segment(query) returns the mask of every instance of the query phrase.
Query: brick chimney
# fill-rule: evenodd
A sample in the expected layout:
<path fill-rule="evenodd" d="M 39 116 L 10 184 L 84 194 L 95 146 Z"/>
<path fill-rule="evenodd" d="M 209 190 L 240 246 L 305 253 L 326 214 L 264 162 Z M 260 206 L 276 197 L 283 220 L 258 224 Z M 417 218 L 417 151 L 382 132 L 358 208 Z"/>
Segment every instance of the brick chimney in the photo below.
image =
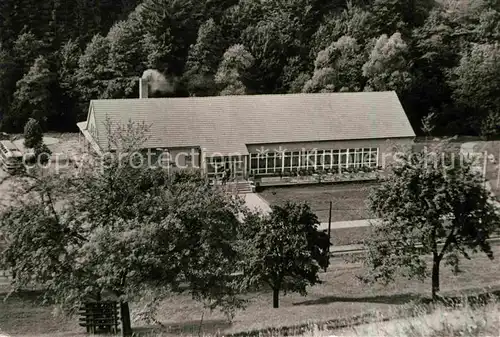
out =
<path fill-rule="evenodd" d="M 139 98 L 148 98 L 148 94 L 149 88 L 147 79 L 139 78 Z"/>

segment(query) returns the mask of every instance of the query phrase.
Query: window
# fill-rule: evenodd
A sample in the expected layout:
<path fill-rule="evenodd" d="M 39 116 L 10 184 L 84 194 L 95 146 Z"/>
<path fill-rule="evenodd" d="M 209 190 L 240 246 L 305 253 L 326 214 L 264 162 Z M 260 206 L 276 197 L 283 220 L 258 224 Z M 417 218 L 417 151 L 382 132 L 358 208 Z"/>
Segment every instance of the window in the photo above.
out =
<path fill-rule="evenodd" d="M 316 168 L 319 169 L 324 169 L 324 155 L 325 151 L 323 150 L 318 150 L 316 154 Z"/>
<path fill-rule="evenodd" d="M 358 168 L 362 166 L 362 156 L 363 150 L 361 149 L 351 149 L 353 150 L 349 150 L 349 156 L 348 167 L 351 167 Z"/>
<path fill-rule="evenodd" d="M 349 150 L 340 150 L 339 157 L 339 168 L 346 168 L 348 164 L 348 156 Z"/>
<path fill-rule="evenodd" d="M 266 165 L 267 161 L 266 160 L 265 154 L 259 154 L 258 159 L 258 164 L 259 172 L 261 169 L 263 173 L 265 173 Z"/>
<path fill-rule="evenodd" d="M 251 173 L 259 175 L 276 175 L 282 172 L 286 172 L 295 171 L 300 169 L 307 170 L 315 168 L 319 170 L 324 169 L 333 169 L 337 171 L 341 171 L 347 168 L 376 167 L 378 155 L 378 148 L 355 148 L 353 149 L 329 149 L 323 150 L 293 151 L 282 153 L 256 153 L 250 154 L 250 165 L 249 169 Z"/>
<path fill-rule="evenodd" d="M 337 168 L 338 170 L 340 163 L 339 159 L 340 153 L 340 151 L 338 150 L 332 150 L 332 168 Z"/>
<path fill-rule="evenodd" d="M 369 167 L 375 167 L 377 166 L 378 158 L 378 148 L 365 148 L 363 151 L 363 165 Z"/>
<path fill-rule="evenodd" d="M 253 156 L 252 155 L 250 162 L 250 168 L 252 169 L 256 169 L 258 166 L 258 161 L 257 157 Z"/>
<path fill-rule="evenodd" d="M 293 152 L 292 155 L 292 167 L 294 168 L 298 168 L 300 165 L 300 152 Z"/>
<path fill-rule="evenodd" d="M 236 176 L 242 174 L 244 171 L 244 158 L 240 156 L 228 156 L 222 157 L 213 157 L 207 158 L 207 170 L 209 175 L 214 176 L 218 176 L 220 177 L 224 170 L 229 169 L 231 170 L 231 175 Z M 251 158 L 250 163 L 256 165 L 257 158 Z M 252 172 L 255 168 L 251 166 L 249 171 Z"/>
<path fill-rule="evenodd" d="M 265 173 L 274 173 L 275 171 L 275 154 L 273 153 L 268 153 L 267 156 L 267 169 Z"/>
<path fill-rule="evenodd" d="M 222 172 L 223 163 L 222 162 L 222 157 L 210 157 L 208 161 L 207 169 L 208 173 L 216 174 Z"/>
<path fill-rule="evenodd" d="M 323 168 L 326 169 L 330 169 L 332 165 L 332 150 L 329 150 L 324 152 L 323 161 Z"/>
<path fill-rule="evenodd" d="M 283 154 L 281 153 L 276 153 L 275 158 L 275 169 L 277 172 L 282 171 L 283 167 Z"/>
<path fill-rule="evenodd" d="M 292 167 L 292 153 L 290 152 L 286 152 L 284 155 L 284 170 L 286 171 L 290 171 Z"/>

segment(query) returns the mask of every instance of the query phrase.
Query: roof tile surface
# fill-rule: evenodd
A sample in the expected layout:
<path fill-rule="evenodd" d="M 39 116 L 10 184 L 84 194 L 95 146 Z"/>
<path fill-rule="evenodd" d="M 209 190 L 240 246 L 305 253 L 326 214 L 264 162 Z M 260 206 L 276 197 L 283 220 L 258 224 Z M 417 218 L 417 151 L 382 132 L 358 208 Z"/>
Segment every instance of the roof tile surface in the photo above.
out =
<path fill-rule="evenodd" d="M 246 144 L 256 144 L 358 139 L 374 139 L 404 137 L 415 137 L 414 132 L 395 92 L 360 92 L 356 93 L 327 93 L 272 95 L 255 95 L 173 98 L 124 99 L 96 100 L 91 101 L 99 136 L 98 142 L 102 148 L 106 148 L 108 139 L 105 122 L 108 117 L 112 125 L 125 124 L 130 120 L 149 125 L 149 138 L 144 146 L 146 148 L 198 146 L 205 149 L 208 153 L 219 152 L 223 154 L 234 153 L 246 153 Z"/>

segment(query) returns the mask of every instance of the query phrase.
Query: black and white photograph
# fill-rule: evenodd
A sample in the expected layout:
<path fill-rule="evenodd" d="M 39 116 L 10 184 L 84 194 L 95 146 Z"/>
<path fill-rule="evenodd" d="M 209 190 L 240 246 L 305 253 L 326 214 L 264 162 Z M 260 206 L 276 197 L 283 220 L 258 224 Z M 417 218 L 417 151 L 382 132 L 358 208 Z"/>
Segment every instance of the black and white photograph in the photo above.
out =
<path fill-rule="evenodd" d="M 0 0 L 0 337 L 500 337 L 500 64 L 500 0 Z"/>

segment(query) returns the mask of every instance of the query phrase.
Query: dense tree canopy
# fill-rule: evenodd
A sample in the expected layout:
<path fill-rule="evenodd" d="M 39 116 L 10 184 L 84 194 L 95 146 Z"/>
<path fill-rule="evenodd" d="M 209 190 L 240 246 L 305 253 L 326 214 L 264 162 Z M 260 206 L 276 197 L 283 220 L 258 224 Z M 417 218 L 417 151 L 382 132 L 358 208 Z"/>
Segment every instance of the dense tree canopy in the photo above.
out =
<path fill-rule="evenodd" d="M 432 148 L 402 156 L 380 187 L 376 188 L 370 197 L 371 210 L 382 222 L 373 225 L 373 232 L 367 243 L 368 251 L 366 260 L 370 273 L 366 280 L 391 282 L 397 273 L 410 278 L 415 277 L 422 280 L 431 274 L 432 280 L 432 295 L 436 298 L 440 289 L 440 265 L 444 261 L 458 271 L 459 256 L 470 258 L 470 254 L 479 251 L 484 252 L 492 260 L 493 254 L 487 239 L 499 229 L 500 220 L 497 202 L 485 187 L 480 175 L 473 169 L 470 162 L 452 153 L 444 143 Z M 431 255 L 432 261 L 430 274 L 425 256 Z"/>
<path fill-rule="evenodd" d="M 17 82 L 14 95 L 11 114 L 13 125 L 20 123 L 24 124 L 31 116 L 45 124 L 55 113 L 53 98 L 51 89 L 55 82 L 55 74 L 51 71 L 49 63 L 43 56 L 39 56 L 35 61 L 28 72 L 24 75 L 22 79 Z"/>
<path fill-rule="evenodd" d="M 315 68 L 312 78 L 304 85 L 303 92 L 317 92 L 360 91 L 363 86 L 362 71 L 363 64 L 366 58 L 361 47 L 354 38 L 347 36 L 343 36 L 337 41 L 333 43 L 325 49 L 319 52 L 315 61 Z"/>
<path fill-rule="evenodd" d="M 494 136 L 499 132 L 497 66 L 498 41 L 500 34 L 500 8 L 497 2 L 484 0 L 435 2 L 428 0 L 371 0 L 367 1 L 347 0 L 268 1 L 260 2 L 245 0 L 162 0 L 89 2 L 82 0 L 51 0 L 44 2 L 4 0 L 0 6 L 3 14 L 0 20 L 0 96 L 1 126 L 6 131 L 21 131 L 27 117 L 15 101 L 16 83 L 23 78 L 28 82 L 34 75 L 30 72 L 35 60 L 42 56 L 54 80 L 45 97 L 51 97 L 52 108 L 42 108 L 40 120 L 47 120 L 45 129 L 74 130 L 76 121 L 83 120 L 90 98 L 137 97 L 137 79 L 145 69 L 156 69 L 170 80 L 182 84 L 162 95 L 184 96 L 200 96 L 226 94 L 256 94 L 329 91 L 396 90 L 414 126 L 417 131 L 423 117 L 434 111 L 434 134 L 478 134 Z M 244 46 L 248 67 L 245 71 L 228 69 L 229 55 L 223 55 L 238 45 Z M 475 85 L 478 78 L 489 78 Z"/>
<path fill-rule="evenodd" d="M 245 46 L 239 44 L 230 47 L 224 54 L 223 58 L 215 75 L 215 82 L 222 87 L 220 94 L 223 95 L 242 95 L 247 92 L 247 88 L 245 84 L 247 78 L 248 80 L 248 71 L 255 61 L 254 57 L 246 50 Z"/>
<path fill-rule="evenodd" d="M 249 214 L 240 233 L 242 237 L 238 246 L 242 257 L 240 264 L 244 280 L 243 284 L 247 287 L 259 286 L 263 284 L 269 286 L 273 292 L 273 308 L 279 308 L 279 293 L 297 292 L 303 295 L 307 294 L 306 287 L 320 283 L 318 272 L 328 267 L 329 263 L 329 252 L 330 242 L 327 234 L 318 230 L 319 221 L 307 204 L 297 204 L 288 202 L 281 206 L 273 205 L 271 214 L 264 216 L 260 214 Z"/>
<path fill-rule="evenodd" d="M 236 271 L 238 254 L 235 246 L 242 209 L 242 202 L 212 185 L 197 171 L 168 172 L 162 169 L 150 167 L 146 162 L 141 165 L 130 151 L 140 145 L 142 126 L 129 124 L 121 131 L 122 138 L 127 130 L 131 138 L 115 141 L 122 144 L 115 158 L 107 156 L 83 164 L 77 175 L 66 178 L 61 175 L 44 177 L 28 176 L 25 191 L 29 195 L 0 214 L 0 229 L 7 241 L 0 258 L 0 268 L 12 272 L 13 290 L 24 289 L 29 285 L 36 285 L 45 291 L 45 297 L 71 312 L 84 300 L 103 298 L 107 293 L 120 302 L 124 335 L 130 335 L 129 301 L 153 292 L 151 309 L 156 308 L 153 304 L 173 293 L 186 292 L 212 309 L 219 307 L 229 314 L 242 303 L 236 296 L 238 290 L 230 276 Z"/>
<path fill-rule="evenodd" d="M 184 76 L 187 88 L 191 95 L 203 96 L 206 95 L 213 95 L 217 94 L 214 77 L 218 67 L 218 64 L 224 52 L 224 41 L 220 27 L 215 23 L 214 19 L 210 19 L 200 26 L 196 43 L 191 45 L 186 63 L 186 69 Z"/>
<path fill-rule="evenodd" d="M 498 92 L 500 85 L 500 45 L 496 43 L 494 44 L 473 44 L 470 50 L 464 52 L 457 67 L 452 71 L 450 83 L 456 101 L 467 113 L 469 123 L 475 127 L 480 132 L 484 134 L 494 134 L 498 132 L 500 115 L 500 96 L 493 98 L 495 95 L 492 91 Z M 488 117 L 496 119 L 497 123 L 494 123 L 493 130 L 488 124 Z M 482 116 L 484 119 L 477 119 Z"/>

